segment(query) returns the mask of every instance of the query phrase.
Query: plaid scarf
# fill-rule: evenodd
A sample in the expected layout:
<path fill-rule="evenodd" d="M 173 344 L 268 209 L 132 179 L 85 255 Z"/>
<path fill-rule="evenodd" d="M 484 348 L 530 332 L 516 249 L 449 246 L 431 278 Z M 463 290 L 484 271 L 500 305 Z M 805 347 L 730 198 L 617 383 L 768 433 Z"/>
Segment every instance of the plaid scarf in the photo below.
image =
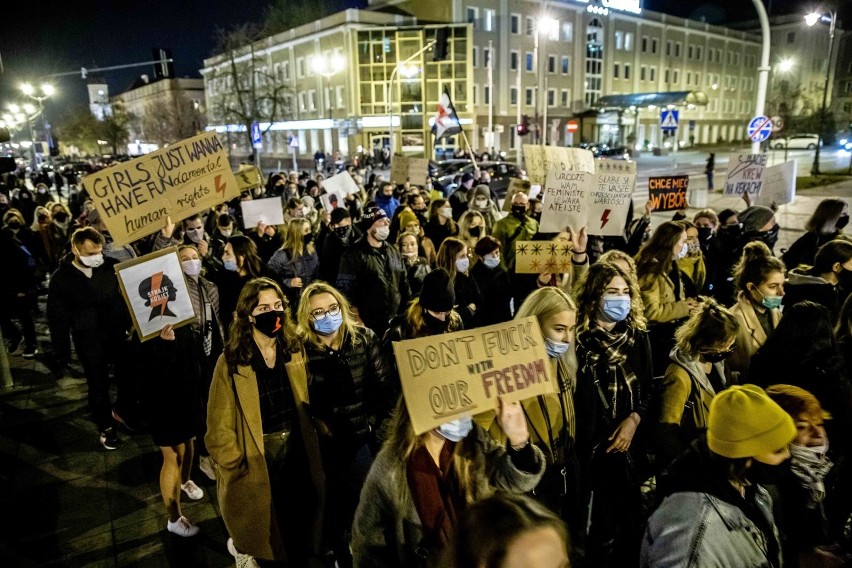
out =
<path fill-rule="evenodd" d="M 594 324 L 590 327 L 583 330 L 578 334 L 577 341 L 582 353 L 581 370 L 591 374 L 605 411 L 608 411 L 610 420 L 616 420 L 619 414 L 618 401 L 626 394 L 630 403 L 629 413 L 637 407 L 639 386 L 636 376 L 626 364 L 628 353 L 635 343 L 635 331 L 632 326 L 620 323 L 610 332 Z M 601 385 L 607 385 L 608 398 Z"/>

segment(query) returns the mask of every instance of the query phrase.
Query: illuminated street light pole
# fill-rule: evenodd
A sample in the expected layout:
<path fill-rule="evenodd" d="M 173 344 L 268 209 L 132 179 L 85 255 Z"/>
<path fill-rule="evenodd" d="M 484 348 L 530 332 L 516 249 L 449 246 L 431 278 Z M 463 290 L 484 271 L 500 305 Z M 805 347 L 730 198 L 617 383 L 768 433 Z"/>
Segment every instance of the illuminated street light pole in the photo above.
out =
<path fill-rule="evenodd" d="M 805 21 L 808 26 L 813 26 L 818 22 L 823 21 L 829 23 L 829 35 L 828 58 L 826 68 L 826 75 L 823 93 L 820 119 L 819 124 L 818 141 L 815 152 L 814 161 L 812 166 L 811 175 L 820 175 L 820 164 L 819 166 L 820 153 L 825 127 L 825 118 L 828 92 L 830 83 L 831 62 L 833 53 L 833 47 L 837 16 L 837 11 L 832 11 L 829 15 L 818 13 L 812 13 L 805 16 Z"/>
<path fill-rule="evenodd" d="M 329 118 L 333 120 L 333 108 L 330 79 L 345 67 L 345 61 L 341 55 L 333 55 L 330 59 L 326 56 L 321 55 L 317 55 L 313 57 L 311 64 L 314 71 L 326 79 L 326 87 L 328 90 L 328 109 Z M 323 104 L 325 107 L 325 97 L 323 97 Z M 324 94 L 321 90 L 321 96 Z"/>
<path fill-rule="evenodd" d="M 29 128 L 30 140 L 31 144 L 30 148 L 31 152 L 31 172 L 35 173 L 37 166 L 37 158 L 35 148 L 35 142 L 34 131 L 32 126 L 32 122 L 35 117 L 35 107 L 28 103 L 23 105 L 13 104 L 8 104 L 8 109 L 15 121 L 22 124 L 26 122 Z"/>
<path fill-rule="evenodd" d="M 38 102 L 39 112 L 41 116 L 42 126 L 45 136 L 45 140 L 50 150 L 51 145 L 50 126 L 46 119 L 44 109 L 43 101 L 56 93 L 54 86 L 48 83 L 41 84 L 40 89 L 40 93 L 31 83 L 24 83 L 19 87 L 23 93 L 30 98 Z M 50 155 L 48 150 L 48 161 Z"/>
<path fill-rule="evenodd" d="M 770 70 L 770 33 L 768 16 L 762 0 L 752 0 L 754 6 L 758 13 L 762 37 L 762 46 L 760 66 L 758 68 L 758 84 L 755 109 L 755 116 L 761 116 L 764 114 L 769 72 Z M 756 154 L 760 152 L 760 142 L 752 142 L 751 154 Z"/>

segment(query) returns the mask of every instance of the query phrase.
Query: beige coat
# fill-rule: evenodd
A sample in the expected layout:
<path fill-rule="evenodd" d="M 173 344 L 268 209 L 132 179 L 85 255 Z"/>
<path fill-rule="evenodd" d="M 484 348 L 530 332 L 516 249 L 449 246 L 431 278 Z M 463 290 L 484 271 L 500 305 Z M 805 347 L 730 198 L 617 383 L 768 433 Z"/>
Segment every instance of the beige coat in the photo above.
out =
<path fill-rule="evenodd" d="M 742 374 L 747 373 L 752 355 L 764 344 L 767 338 L 763 328 L 760 323 L 755 312 L 754 305 L 740 292 L 737 303 L 730 310 L 740 324 L 735 344 L 736 348 L 734 352 L 726 362 L 730 370 Z M 770 311 L 773 330 L 777 326 L 781 318 L 781 312 L 778 308 Z"/>
<path fill-rule="evenodd" d="M 208 405 L 206 444 L 212 458 L 217 465 L 217 492 L 224 522 L 237 550 L 257 558 L 280 561 L 286 558 L 273 508 L 270 481 L 264 456 L 263 432 L 256 375 L 250 366 L 241 366 L 233 377 L 229 372 L 225 357 L 221 354 L 215 368 Z M 285 365 L 296 404 L 315 489 L 320 497 L 315 518 L 305 520 L 314 524 L 314 549 L 318 549 L 321 524 L 321 514 L 324 495 L 321 463 L 316 434 L 307 412 L 307 375 L 304 354 L 294 353 L 290 362 Z"/>
<path fill-rule="evenodd" d="M 687 317 L 689 313 L 688 303 L 682 298 L 675 298 L 674 282 L 666 275 L 647 275 L 639 278 L 640 289 L 646 317 L 651 323 L 662 323 L 674 321 Z"/>

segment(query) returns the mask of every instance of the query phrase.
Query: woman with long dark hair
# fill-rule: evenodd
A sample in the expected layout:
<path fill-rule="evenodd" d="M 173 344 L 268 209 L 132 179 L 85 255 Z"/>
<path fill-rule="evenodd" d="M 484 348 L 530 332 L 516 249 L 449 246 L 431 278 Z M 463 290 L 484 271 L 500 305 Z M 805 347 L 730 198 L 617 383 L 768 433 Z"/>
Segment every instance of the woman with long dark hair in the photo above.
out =
<path fill-rule="evenodd" d="M 448 237 L 440 246 L 435 264 L 436 268 L 442 268 L 448 272 L 453 283 L 458 311 L 461 316 L 466 330 L 479 326 L 478 312 L 482 307 L 482 300 L 480 292 L 475 280 L 470 275 L 470 260 L 469 249 L 465 242 L 455 237 Z"/>
<path fill-rule="evenodd" d="M 852 242 L 840 239 L 835 239 L 821 246 L 817 252 L 812 266 L 804 265 L 792 268 L 788 274 L 783 303 L 786 309 L 799 302 L 812 301 L 821 305 L 828 309 L 833 319 L 836 319 L 844 302 L 852 291 Z"/>
<path fill-rule="evenodd" d="M 426 235 L 435 247 L 439 248 L 446 238 L 458 235 L 458 227 L 456 223 L 453 219 L 453 211 L 449 201 L 445 199 L 434 199 L 430 205 L 430 210 L 429 219 L 424 230 Z"/>
<path fill-rule="evenodd" d="M 802 236 L 798 238 L 782 256 L 785 265 L 795 268 L 801 265 L 812 265 L 815 260 L 816 253 L 821 246 L 841 236 L 849 220 L 848 205 L 844 200 L 836 198 L 829 198 L 821 201 L 804 226 L 805 232 Z"/>
<path fill-rule="evenodd" d="M 216 366 L 208 406 L 206 444 L 217 467 L 217 487 L 222 516 L 230 536 L 227 547 L 241 567 L 255 558 L 298 566 L 306 565 L 311 551 L 317 547 L 319 519 L 316 510 L 321 500 L 321 467 L 314 429 L 307 412 L 307 376 L 302 345 L 290 320 L 285 297 L 279 286 L 267 277 L 249 280 L 240 293 L 228 340 Z"/>
<path fill-rule="evenodd" d="M 216 283 L 220 293 L 220 304 L 226 335 L 230 332 L 230 323 L 242 288 L 250 280 L 264 275 L 264 267 L 255 244 L 251 239 L 242 235 L 230 237 L 224 247 L 222 258 L 222 266 L 211 275 L 211 279 Z"/>

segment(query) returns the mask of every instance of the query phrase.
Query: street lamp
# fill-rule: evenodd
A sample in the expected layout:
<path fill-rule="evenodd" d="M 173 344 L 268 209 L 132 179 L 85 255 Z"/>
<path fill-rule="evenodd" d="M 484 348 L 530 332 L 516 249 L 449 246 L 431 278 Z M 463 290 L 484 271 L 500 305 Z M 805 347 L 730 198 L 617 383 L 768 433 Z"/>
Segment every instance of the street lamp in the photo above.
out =
<path fill-rule="evenodd" d="M 319 55 L 315 55 L 311 61 L 311 65 L 314 72 L 326 78 L 326 84 L 328 91 L 328 108 L 329 118 L 333 120 L 332 111 L 333 107 L 332 102 L 330 79 L 336 74 L 344 69 L 345 65 L 345 59 L 341 56 L 336 54 L 330 57 Z M 325 96 L 322 101 L 325 102 Z"/>
<path fill-rule="evenodd" d="M 52 145 L 50 133 L 50 126 L 45 117 L 43 101 L 55 94 L 56 91 L 54 86 L 48 83 L 42 83 L 38 89 L 30 83 L 26 82 L 21 84 L 20 88 L 24 95 L 38 102 L 38 107 L 46 142 L 48 146 L 48 151 Z M 32 168 L 34 172 L 37 165 L 36 159 L 35 144 L 34 136 L 32 134 L 32 126 L 30 125 L 33 148 L 32 152 L 33 160 Z"/>
<path fill-rule="evenodd" d="M 820 175 L 819 161 L 823 132 L 825 128 L 825 118 L 828 92 L 830 83 L 831 61 L 832 57 L 837 15 L 837 11 L 833 11 L 827 14 L 821 13 L 811 13 L 805 16 L 805 21 L 808 26 L 813 26 L 820 21 L 829 23 L 829 35 L 828 58 L 826 69 L 826 75 L 822 101 L 821 112 L 819 123 L 818 142 L 815 152 L 814 161 L 812 166 L 811 175 Z"/>
<path fill-rule="evenodd" d="M 777 68 L 780 73 L 788 73 L 792 70 L 795 65 L 795 60 L 791 58 L 786 58 L 779 61 Z"/>

